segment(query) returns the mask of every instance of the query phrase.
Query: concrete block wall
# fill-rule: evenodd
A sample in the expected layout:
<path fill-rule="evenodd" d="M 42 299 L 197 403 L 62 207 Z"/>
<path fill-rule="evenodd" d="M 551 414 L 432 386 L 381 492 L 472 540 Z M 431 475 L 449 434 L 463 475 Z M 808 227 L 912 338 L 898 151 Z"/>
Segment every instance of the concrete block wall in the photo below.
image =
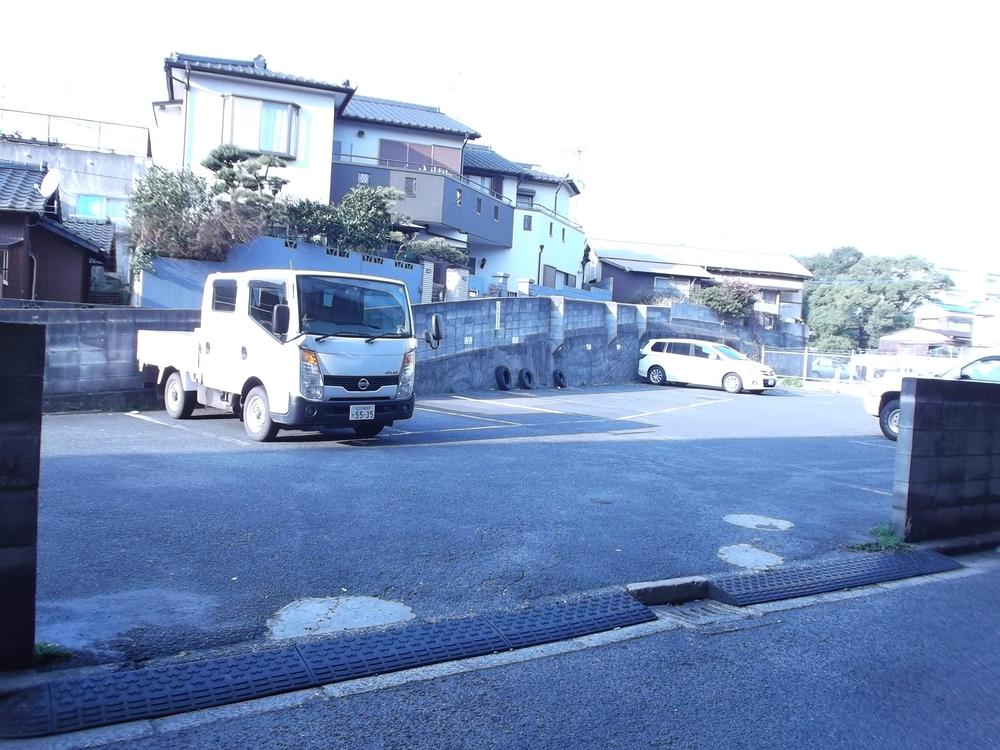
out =
<path fill-rule="evenodd" d="M 953 380 L 905 378 L 902 387 L 900 432 L 896 452 L 893 499 L 893 521 L 905 541 L 922 541 L 1000 530 L 1000 384 Z"/>
<path fill-rule="evenodd" d="M 201 313 L 197 310 L 177 310 L 119 307 L 97 308 L 65 308 L 17 309 L 0 307 L 0 321 L 44 324 L 46 332 L 44 398 L 45 411 L 74 410 L 84 408 L 120 408 L 130 405 L 142 405 L 155 401 L 155 395 L 148 385 L 148 378 L 138 371 L 136 359 L 137 331 L 141 328 L 160 330 L 193 330 L 198 324 Z"/>
<path fill-rule="evenodd" d="M 0 614 L 0 670 L 23 668 L 32 665 L 34 646 L 38 497 L 43 379 L 45 352 L 45 327 L 40 325 L 0 323 L 0 427 Z"/>

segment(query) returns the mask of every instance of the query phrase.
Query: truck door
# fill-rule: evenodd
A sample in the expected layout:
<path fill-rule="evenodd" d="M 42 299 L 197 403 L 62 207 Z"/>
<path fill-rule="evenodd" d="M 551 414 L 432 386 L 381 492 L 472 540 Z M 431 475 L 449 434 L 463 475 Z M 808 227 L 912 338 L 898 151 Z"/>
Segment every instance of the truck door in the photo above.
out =
<path fill-rule="evenodd" d="M 199 344 L 199 366 L 203 383 L 206 387 L 228 392 L 239 390 L 239 374 L 234 364 L 234 354 L 238 357 L 237 347 L 235 347 L 235 334 L 239 325 L 237 308 L 238 294 L 238 282 L 234 279 L 215 279 L 212 285 L 210 310 L 204 311 Z"/>

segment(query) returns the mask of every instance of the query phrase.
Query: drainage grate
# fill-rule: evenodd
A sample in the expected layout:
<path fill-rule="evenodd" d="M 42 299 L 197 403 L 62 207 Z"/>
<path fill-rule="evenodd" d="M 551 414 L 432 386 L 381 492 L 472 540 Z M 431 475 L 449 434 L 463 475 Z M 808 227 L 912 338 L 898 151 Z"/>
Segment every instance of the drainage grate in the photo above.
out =
<path fill-rule="evenodd" d="M 747 619 L 753 615 L 749 612 L 714 600 L 698 600 L 678 605 L 667 605 L 660 608 L 661 614 L 684 625 L 691 626 L 700 626 L 735 620 Z"/>
<path fill-rule="evenodd" d="M 934 552 L 924 551 L 911 551 L 891 554 L 853 554 L 848 556 L 778 569 L 723 576 L 710 580 L 708 592 L 710 598 L 733 605 L 742 606 L 829 592 L 962 568 L 960 564 L 949 558 Z"/>
<path fill-rule="evenodd" d="M 614 592 L 562 603 L 491 615 L 429 623 L 416 623 L 384 631 L 342 636 L 247 654 L 55 681 L 43 686 L 22 690 L 0 698 L 0 738 L 17 738 L 42 736 L 202 709 L 340 681 L 530 646 L 655 620 L 653 612 L 623 592 Z"/>
<path fill-rule="evenodd" d="M 298 649 L 318 684 L 336 682 L 508 650 L 509 646 L 502 636 L 483 618 L 475 618 L 416 624 L 381 632 L 341 637 L 327 641 L 301 644 Z"/>

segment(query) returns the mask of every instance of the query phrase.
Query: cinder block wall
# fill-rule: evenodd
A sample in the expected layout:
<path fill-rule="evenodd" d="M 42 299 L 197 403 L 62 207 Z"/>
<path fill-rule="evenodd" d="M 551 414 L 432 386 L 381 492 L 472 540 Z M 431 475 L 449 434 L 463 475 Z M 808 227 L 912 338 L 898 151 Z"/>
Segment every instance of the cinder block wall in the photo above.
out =
<path fill-rule="evenodd" d="M 900 433 L 897 447 L 893 501 L 894 522 L 905 541 L 921 541 L 1000 530 L 1000 384 L 949 380 L 905 378 L 902 386 Z"/>
<path fill-rule="evenodd" d="M 24 309 L 2 307 L 0 311 L 0 321 L 44 324 L 46 329 L 44 407 L 47 412 L 88 408 L 115 408 L 154 402 L 154 392 L 146 386 L 149 380 L 137 370 L 136 352 L 137 331 L 141 328 L 161 330 L 193 330 L 198 324 L 201 313 L 197 310 L 173 310 L 119 307 L 97 308 L 74 308 L 64 307 Z"/>
<path fill-rule="evenodd" d="M 41 325 L 0 323 L 0 471 L 0 670 L 28 667 L 32 662 L 34 645 L 38 496 L 45 330 Z"/>
<path fill-rule="evenodd" d="M 417 393 L 422 394 L 471 391 L 496 388 L 495 370 L 500 364 L 509 367 L 515 379 L 520 368 L 532 369 L 537 387 L 551 386 L 554 370 L 561 370 L 571 385 L 630 382 L 635 380 L 639 348 L 650 337 L 692 336 L 727 343 L 752 355 L 750 330 L 717 323 L 710 313 L 704 321 L 693 321 L 690 309 L 681 308 L 687 316 L 673 321 L 671 309 L 550 297 L 484 298 L 458 302 L 414 305 L 415 326 L 419 341 Z M 42 306 L 25 309 L 0 305 L 0 321 L 43 323 L 47 328 L 44 410 L 51 411 L 152 407 L 159 401 L 149 378 L 136 370 L 136 334 L 139 329 L 192 330 L 199 325 L 199 310 L 112 307 L 104 308 L 75 308 L 63 305 Z M 431 314 L 437 312 L 444 319 L 444 338 L 439 349 L 431 350 L 421 339 Z M 767 346 L 781 346 L 776 334 L 758 334 Z"/>

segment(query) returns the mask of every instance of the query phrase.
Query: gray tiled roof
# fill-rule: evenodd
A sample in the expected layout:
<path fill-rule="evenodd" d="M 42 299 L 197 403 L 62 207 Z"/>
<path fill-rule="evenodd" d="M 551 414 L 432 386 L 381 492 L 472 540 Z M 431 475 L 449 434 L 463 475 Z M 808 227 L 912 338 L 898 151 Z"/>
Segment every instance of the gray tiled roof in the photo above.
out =
<path fill-rule="evenodd" d="M 107 253 L 111 250 L 115 234 L 115 227 L 110 219 L 88 219 L 72 217 L 63 219 L 62 225 L 74 234 L 86 240 Z"/>
<path fill-rule="evenodd" d="M 51 217 L 44 216 L 38 221 L 38 226 L 71 242 L 78 247 L 88 252 L 94 256 L 100 258 L 103 251 L 101 247 L 87 237 L 76 232 L 68 223 L 59 221 Z"/>
<path fill-rule="evenodd" d="M 483 173 L 508 175 L 520 177 L 522 180 L 555 184 L 568 184 L 577 195 L 581 191 L 572 180 L 567 177 L 560 177 L 535 170 L 531 164 L 515 162 L 505 158 L 490 147 L 468 144 L 465 149 L 464 156 L 464 170 L 470 173 L 479 174 Z"/>
<path fill-rule="evenodd" d="M 496 152 L 491 147 L 468 144 L 464 152 L 464 170 L 470 172 L 484 172 L 516 176 L 524 174 L 526 170 L 523 165 L 509 160 Z"/>
<path fill-rule="evenodd" d="M 263 57 L 259 56 L 254 60 L 239 60 L 209 57 L 176 53 L 165 59 L 165 69 L 189 67 L 192 71 L 229 75 L 334 92 L 351 93 L 354 89 L 346 82 L 342 84 L 334 84 L 270 70 Z M 168 86 L 173 87 L 168 75 Z"/>
<path fill-rule="evenodd" d="M 588 245 L 599 259 L 612 261 L 616 260 L 652 262 L 658 264 L 680 264 L 705 268 L 714 274 L 727 271 L 794 277 L 804 279 L 811 278 L 812 274 L 795 258 L 788 254 L 749 253 L 612 240 L 588 239 Z"/>
<path fill-rule="evenodd" d="M 33 212 L 43 212 L 46 200 L 37 189 L 45 175 L 40 165 L 24 164 L 0 160 L 0 211 Z"/>
<path fill-rule="evenodd" d="M 477 138 L 481 135 L 471 128 L 442 113 L 439 108 L 429 106 L 363 96 L 354 96 L 348 103 L 342 116 L 347 119 L 364 121 L 457 135 L 469 138 Z"/>

